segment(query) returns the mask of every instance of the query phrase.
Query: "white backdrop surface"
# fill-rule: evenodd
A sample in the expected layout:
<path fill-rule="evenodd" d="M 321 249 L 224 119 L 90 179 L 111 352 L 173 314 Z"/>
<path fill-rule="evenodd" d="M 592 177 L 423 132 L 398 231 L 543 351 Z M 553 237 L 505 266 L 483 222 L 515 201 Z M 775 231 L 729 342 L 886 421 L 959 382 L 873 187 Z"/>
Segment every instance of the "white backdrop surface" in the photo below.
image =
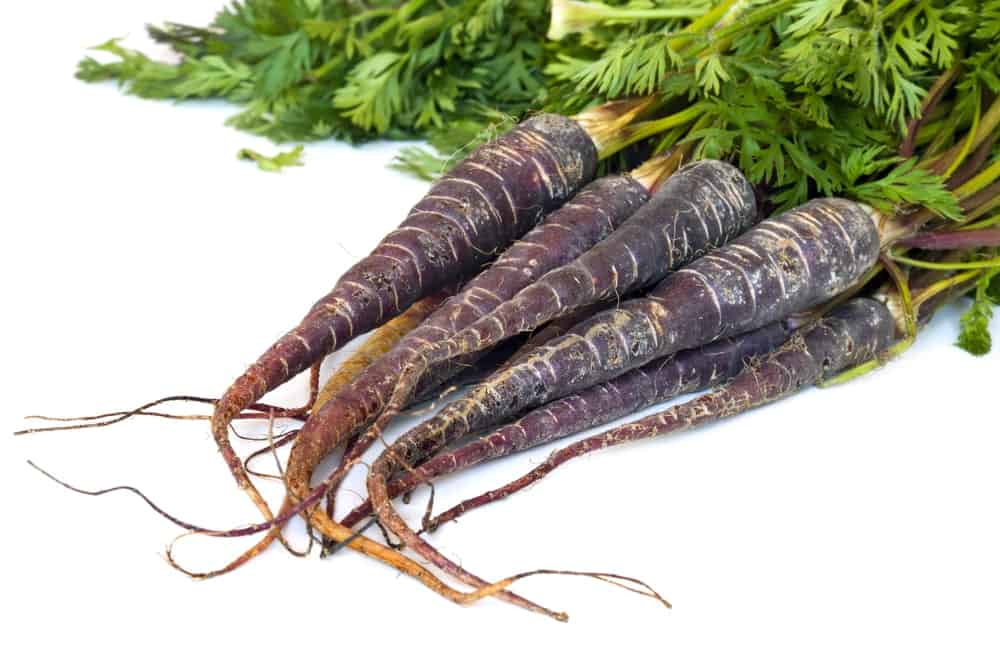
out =
<path fill-rule="evenodd" d="M 433 542 L 488 579 L 539 567 L 614 571 L 646 579 L 674 603 L 673 612 L 594 581 L 552 577 L 527 580 L 515 590 L 572 615 L 566 626 L 490 601 L 463 610 L 437 598 L 414 582 L 351 552 L 328 560 L 292 558 L 276 547 L 240 572 L 196 583 L 169 568 L 160 556 L 177 530 L 124 493 L 94 499 L 68 493 L 26 466 L 27 458 L 86 488 L 132 483 L 181 517 L 213 527 L 236 526 L 258 518 L 220 461 L 204 423 L 140 419 L 108 429 L 5 439 L 0 475 L 5 521 L 2 580 L 6 664 L 46 664 L 56 659 L 87 664 L 175 664 L 182 660 L 302 665 L 306 660 L 481 664 L 627 661 L 685 665 L 1000 664 L 1000 503 L 997 381 L 1000 353 L 976 360 L 954 346 L 959 310 L 944 310 L 905 359 L 843 388 L 808 391 L 786 402 L 694 433 L 637 444 L 576 461 L 524 493 L 440 529 Z M 3 188 L 3 339 L 8 377 L 1 406 L 8 435 L 31 413 L 70 415 L 126 408 L 168 393 L 216 395 L 396 223 L 427 185 L 384 168 L 399 146 L 385 143 L 356 148 L 332 142 L 306 146 L 306 167 L 271 175 L 233 158 L 242 146 L 273 153 L 269 143 L 222 126 L 233 108 L 212 102 L 175 105 L 122 97 L 112 85 L 86 86 L 71 76 L 84 47 L 126 33 L 141 46 L 143 22 L 165 19 L 201 23 L 210 18 L 217 2 L 92 0 L 86 3 L 20 3 L 6 23 Z M 438 508 L 513 477 L 545 458 L 548 446 L 440 483 Z M 193 568 L 218 566 L 248 543 L 199 538 L 181 543 L 176 555 Z M 295 405 L 306 396 L 301 379 L 273 394 L 272 401 Z M 404 513 L 417 520 L 425 492 Z M 360 491 L 364 480 L 355 475 L 347 488 Z M 289 534 L 300 545 L 305 537 L 297 525 Z"/>

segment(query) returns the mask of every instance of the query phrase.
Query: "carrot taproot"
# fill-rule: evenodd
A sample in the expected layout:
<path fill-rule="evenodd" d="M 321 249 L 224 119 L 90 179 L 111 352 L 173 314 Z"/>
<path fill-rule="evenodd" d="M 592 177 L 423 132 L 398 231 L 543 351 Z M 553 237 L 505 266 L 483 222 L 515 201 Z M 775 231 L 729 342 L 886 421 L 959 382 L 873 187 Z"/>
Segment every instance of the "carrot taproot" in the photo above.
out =
<path fill-rule="evenodd" d="M 664 411 L 614 428 L 555 451 L 544 462 L 516 480 L 458 504 L 427 522 L 431 529 L 468 511 L 502 499 L 538 481 L 558 467 L 573 459 L 585 454 L 655 436 L 679 432 L 735 415 L 784 398 L 850 367 L 875 359 L 887 351 L 895 336 L 895 318 L 881 302 L 867 298 L 855 298 L 835 309 L 816 323 L 797 333 L 777 350 L 749 366 L 724 386 L 707 394 Z"/>
<path fill-rule="evenodd" d="M 524 341 L 517 338 L 513 338 L 485 353 L 480 358 L 466 360 L 454 359 L 439 365 L 421 377 L 410 405 L 414 405 L 436 399 L 461 386 L 470 386 L 480 381 L 508 361 Z M 337 494 L 343 481 L 341 476 L 336 482 L 330 485 L 326 493 L 326 512 L 328 517 L 334 518 Z M 350 443 L 343 453 L 342 458 L 335 472 L 347 467 L 352 460 L 361 455 L 352 445 L 357 443 Z M 322 541 L 324 556 L 336 550 L 336 543 L 324 537 Z M 441 392 L 441 386 L 447 383 L 449 387 Z"/>
<path fill-rule="evenodd" d="M 863 276 L 880 255 L 879 217 L 871 208 L 842 198 L 815 199 L 793 210 L 763 222 L 735 240 L 669 275 L 645 297 L 626 301 L 620 307 L 600 313 L 474 388 L 467 396 L 446 406 L 438 415 L 406 433 L 382 453 L 371 467 L 366 481 L 373 509 L 383 527 L 398 536 L 405 544 L 449 574 L 461 579 L 466 574 L 424 541 L 397 515 L 388 495 L 388 482 L 394 475 L 458 437 L 496 424 L 529 408 L 611 379 L 651 360 L 754 329 L 830 299 Z"/>
<path fill-rule="evenodd" d="M 562 203 L 593 176 L 598 155 L 594 141 L 580 123 L 563 116 L 544 114 L 526 120 L 493 142 L 484 144 L 439 180 L 412 210 L 400 226 L 383 239 L 373 252 L 346 272 L 330 293 L 317 302 L 298 326 L 282 337 L 228 388 L 217 405 L 212 418 L 212 434 L 236 481 L 268 519 L 273 515 L 254 486 L 229 442 L 228 425 L 243 409 L 335 349 L 393 317 L 414 302 L 471 273 L 537 223 L 543 214 Z"/>
<path fill-rule="evenodd" d="M 509 336 L 534 329 L 551 320 L 593 303 L 632 295 L 635 290 L 658 283 L 671 270 L 734 238 L 757 220 L 756 199 L 752 185 L 738 169 L 723 161 L 703 160 L 680 167 L 657 190 L 653 198 L 613 234 L 574 260 L 549 272 L 485 315 L 423 353 L 428 367 L 447 359 L 472 353 L 489 347 Z M 397 388 L 397 398 L 383 411 L 387 414 L 399 409 L 408 387 L 402 382 Z M 376 427 L 365 438 L 376 438 L 380 430 Z M 678 150 L 671 157 L 679 160 L 684 154 Z"/>
<path fill-rule="evenodd" d="M 447 376 L 446 380 L 452 385 L 446 389 L 444 393 L 450 393 L 454 389 L 471 386 L 481 381 L 493 373 L 517 362 L 548 341 L 565 333 L 575 325 L 612 305 L 608 302 L 601 302 L 580 309 L 553 321 L 531 334 L 524 333 L 501 342 L 486 352 L 484 356 L 477 359 L 478 354 L 446 360 L 434 366 L 430 372 L 422 374 L 413 393 L 413 399 L 410 405 L 442 398 L 442 376 Z M 454 374 L 452 366 L 463 369 Z"/>
<path fill-rule="evenodd" d="M 529 339 L 500 368 L 504 368 L 517 363 L 538 348 L 546 344 L 553 339 L 561 336 L 581 322 L 613 305 L 611 302 L 599 302 L 578 309 L 567 315 L 557 318 L 536 331 L 531 333 Z"/>
<path fill-rule="evenodd" d="M 546 404 L 529 412 L 520 418 L 449 452 L 443 453 L 391 481 L 388 493 L 392 497 L 409 492 L 422 483 L 491 460 L 529 449 L 612 421 L 682 394 L 700 391 L 723 383 L 741 371 L 750 360 L 772 350 L 787 339 L 790 330 L 784 322 L 776 322 L 756 330 L 652 362 L 609 381 Z M 371 504 L 366 500 L 344 517 L 343 524 L 352 527 L 371 513 Z M 424 531 L 432 531 L 436 525 L 424 525 Z M 442 522 L 454 517 L 443 517 Z"/>

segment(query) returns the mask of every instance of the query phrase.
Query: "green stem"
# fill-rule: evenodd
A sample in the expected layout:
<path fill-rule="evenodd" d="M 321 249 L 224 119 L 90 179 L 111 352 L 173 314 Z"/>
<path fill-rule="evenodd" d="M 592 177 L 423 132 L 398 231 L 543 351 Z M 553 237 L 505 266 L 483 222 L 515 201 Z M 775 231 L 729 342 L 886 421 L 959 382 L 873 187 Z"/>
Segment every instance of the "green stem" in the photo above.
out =
<path fill-rule="evenodd" d="M 907 279 L 894 260 L 887 255 L 883 255 L 880 259 L 881 263 L 888 272 L 895 286 L 898 291 L 903 305 L 904 323 L 906 333 L 908 338 L 915 338 L 917 331 L 917 317 Z"/>
<path fill-rule="evenodd" d="M 741 19 L 719 29 L 712 35 L 717 39 L 724 39 L 732 37 L 746 30 L 767 22 L 783 14 L 800 0 L 781 0 L 769 6 L 752 11 Z"/>
<path fill-rule="evenodd" d="M 667 132 L 660 140 L 654 152 L 655 153 L 661 153 L 673 146 L 677 145 L 680 140 L 687 130 L 685 127 L 678 127 Z"/>
<path fill-rule="evenodd" d="M 910 4 L 910 0 L 894 0 L 879 13 L 879 18 L 883 21 L 889 18 L 898 11 Z"/>
<path fill-rule="evenodd" d="M 817 386 L 821 388 L 827 388 L 845 383 L 858 378 L 884 365 L 902 354 L 911 347 L 916 338 L 908 337 L 893 345 L 882 358 L 876 359 L 857 366 L 831 378 L 817 383 Z"/>
<path fill-rule="evenodd" d="M 962 163 L 970 151 L 980 123 L 982 98 L 981 95 L 977 95 L 975 103 L 975 109 L 971 127 L 958 153 L 951 163 L 945 170 L 941 177 L 948 179 Z"/>
<path fill-rule="evenodd" d="M 570 34 L 588 30 L 592 26 L 608 21 L 626 21 L 659 20 L 699 17 L 692 25 L 703 20 L 705 15 L 705 7 L 667 7 L 641 8 L 609 6 L 601 2 L 587 2 L 579 0 L 555 0 L 552 4 L 548 38 L 557 41 Z"/>
<path fill-rule="evenodd" d="M 924 125 L 917 131 L 915 139 L 915 146 L 919 146 L 923 145 L 937 137 L 942 130 L 946 125 L 948 119 L 939 119 L 929 122 Z"/>
<path fill-rule="evenodd" d="M 690 127 L 684 126 L 679 126 L 667 132 L 660 141 L 658 145 L 665 150 L 668 146 L 689 144 L 691 139 L 684 139 L 684 136 L 692 134 L 706 127 L 711 124 L 713 116 L 710 114 L 702 114 Z M 662 152 L 661 149 L 656 152 Z"/>
<path fill-rule="evenodd" d="M 1000 213 L 990 218 L 971 224 L 962 227 L 961 230 L 966 231 L 988 228 L 994 226 L 1000 225 Z"/>
<path fill-rule="evenodd" d="M 605 19 L 611 20 L 651 19 L 656 20 L 660 19 L 681 18 L 702 17 L 704 14 L 703 10 L 696 8 L 654 8 L 644 9 L 608 7 L 608 11 L 602 13 Z"/>
<path fill-rule="evenodd" d="M 714 28 L 727 14 L 734 5 L 742 0 L 724 0 L 709 11 L 705 13 L 699 18 L 695 20 L 686 28 L 686 32 L 699 33 Z"/>
<path fill-rule="evenodd" d="M 668 49 L 678 50 L 685 46 L 693 38 L 699 36 L 706 32 L 717 28 L 722 20 L 729 16 L 730 10 L 742 0 L 723 0 L 711 10 L 692 22 L 681 31 L 667 41 Z"/>
<path fill-rule="evenodd" d="M 315 80 L 321 79 L 338 66 L 344 59 L 342 54 L 338 54 L 310 72 L 310 77 Z"/>
<path fill-rule="evenodd" d="M 961 186 L 955 189 L 954 193 L 956 198 L 961 200 L 978 192 L 1000 177 L 1000 159 L 994 161 L 991 165 Z"/>
<path fill-rule="evenodd" d="M 992 259 L 988 260 L 964 262 L 935 262 L 913 259 L 908 257 L 896 255 L 890 253 L 889 256 L 893 261 L 915 267 L 936 270 L 945 270 L 962 271 L 974 269 L 985 269 L 1000 268 L 1000 257 L 996 257 Z"/>
<path fill-rule="evenodd" d="M 954 147 L 942 155 L 935 155 L 928 149 L 927 154 L 931 156 L 922 160 L 919 166 L 926 167 L 936 166 L 938 170 L 954 161 L 954 154 L 960 151 L 968 143 L 968 150 L 975 150 L 982 142 L 987 140 L 1000 124 L 1000 96 L 997 96 L 986 111 L 981 117 L 976 131 L 971 131 L 967 134 L 972 136 L 971 143 L 968 137 L 964 138 L 961 144 Z"/>
<path fill-rule="evenodd" d="M 933 163 L 941 158 L 953 135 L 963 120 L 960 115 L 953 114 L 944 119 L 938 133 L 932 138 L 930 142 L 923 151 L 924 158 L 917 165 L 928 169 Z"/>
<path fill-rule="evenodd" d="M 618 152 L 626 147 L 644 139 L 666 131 L 686 124 L 696 119 L 704 113 L 704 105 L 696 104 L 679 112 L 656 120 L 642 122 L 626 127 L 618 136 L 603 147 L 600 153 L 600 158 L 603 159 Z"/>
<path fill-rule="evenodd" d="M 907 132 L 899 151 L 902 157 L 912 157 L 917 145 L 935 136 L 935 131 L 921 133 L 925 125 L 930 125 L 933 121 L 945 118 L 948 114 L 950 103 L 942 103 L 942 97 L 961 72 L 961 65 L 957 63 L 948 70 L 940 75 L 925 95 L 923 103 L 917 115 L 907 123 Z M 938 130 L 944 123 L 937 123 Z"/>
<path fill-rule="evenodd" d="M 914 307 L 918 308 L 929 299 L 938 294 L 954 287 L 970 281 L 976 280 L 983 272 L 980 268 L 966 271 L 936 282 L 921 291 L 918 296 L 914 299 Z"/>

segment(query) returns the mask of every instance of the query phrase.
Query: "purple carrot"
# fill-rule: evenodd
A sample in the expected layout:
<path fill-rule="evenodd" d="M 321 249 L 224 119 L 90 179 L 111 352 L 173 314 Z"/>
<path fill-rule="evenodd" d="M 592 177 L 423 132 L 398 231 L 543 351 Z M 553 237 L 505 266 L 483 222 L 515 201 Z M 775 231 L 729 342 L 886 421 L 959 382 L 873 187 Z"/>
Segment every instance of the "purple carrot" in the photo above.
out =
<path fill-rule="evenodd" d="M 750 360 L 772 350 L 788 338 L 788 327 L 779 321 L 748 333 L 652 362 L 607 382 L 536 408 L 519 419 L 452 451 L 440 454 L 417 468 L 392 480 L 388 489 L 391 498 L 406 493 L 425 482 L 484 462 L 526 450 L 609 422 L 683 394 L 699 391 L 721 384 L 742 371 Z M 347 515 L 341 523 L 352 527 L 371 513 L 371 504 L 367 500 Z"/>
<path fill-rule="evenodd" d="M 618 308 L 598 314 L 473 389 L 468 396 L 445 407 L 440 414 L 406 433 L 381 455 L 371 467 L 367 480 L 372 506 L 384 528 L 396 534 L 407 546 L 456 577 L 460 569 L 416 535 L 395 511 L 388 496 L 387 482 L 401 469 L 437 451 L 455 438 L 497 424 L 531 407 L 611 379 L 654 359 L 754 329 L 829 300 L 861 278 L 879 256 L 878 216 L 866 206 L 845 199 L 818 199 L 764 222 L 732 242 L 668 276 L 645 298 L 629 300 Z"/>
<path fill-rule="evenodd" d="M 527 342 L 504 364 L 500 368 L 505 368 L 519 362 L 533 352 L 553 339 L 563 335 L 580 323 L 602 311 L 612 307 L 618 302 L 599 302 L 581 308 L 567 315 L 559 317 L 531 334 Z"/>
<path fill-rule="evenodd" d="M 528 119 L 498 139 L 480 147 L 431 187 L 429 193 L 413 208 L 402 224 L 339 280 L 333 290 L 314 305 L 301 323 L 277 342 L 231 385 L 217 405 L 212 420 L 213 436 L 235 479 L 268 519 L 271 511 L 251 482 L 229 442 L 228 423 L 247 406 L 353 338 L 375 328 L 420 299 L 472 273 L 532 227 L 549 211 L 561 204 L 593 176 L 598 156 L 593 139 L 577 121 L 560 116 L 545 114 Z"/>
<path fill-rule="evenodd" d="M 762 223 L 734 241 L 670 275 L 645 297 L 631 300 L 596 315 L 476 387 L 468 396 L 450 404 L 438 415 L 405 434 L 397 443 L 415 451 L 444 444 L 469 433 L 487 428 L 525 410 L 613 378 L 651 360 L 753 329 L 826 301 L 855 282 L 877 260 L 879 245 L 875 213 L 865 206 L 845 199 L 818 199 Z"/>
<path fill-rule="evenodd" d="M 895 321 L 885 306 L 872 299 L 858 298 L 844 304 L 758 363 L 752 364 L 725 386 L 701 397 L 639 420 L 622 425 L 552 452 L 546 461 L 512 482 L 464 501 L 428 521 L 428 527 L 432 529 L 469 511 L 505 498 L 536 482 L 566 462 L 585 454 L 655 436 L 684 431 L 703 424 L 717 421 L 784 398 L 850 367 L 875 359 L 887 351 L 894 337 Z"/>

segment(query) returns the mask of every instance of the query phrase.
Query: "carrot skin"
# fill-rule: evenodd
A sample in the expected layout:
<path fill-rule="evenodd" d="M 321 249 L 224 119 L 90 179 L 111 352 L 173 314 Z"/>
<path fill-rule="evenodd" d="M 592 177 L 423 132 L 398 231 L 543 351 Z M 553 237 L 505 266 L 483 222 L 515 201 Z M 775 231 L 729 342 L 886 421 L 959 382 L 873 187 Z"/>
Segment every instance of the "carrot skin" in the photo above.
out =
<path fill-rule="evenodd" d="M 474 355 L 468 359 L 462 358 L 453 359 L 434 366 L 428 373 L 422 375 L 415 388 L 412 399 L 406 406 L 409 407 L 429 401 L 435 400 L 441 395 L 443 386 L 464 387 L 474 385 L 511 361 L 527 345 L 528 337 L 525 335 L 509 339 L 480 355 Z"/>
<path fill-rule="evenodd" d="M 506 368 L 519 362 L 537 349 L 554 339 L 565 334 L 579 323 L 608 308 L 613 307 L 611 302 L 598 302 L 578 309 L 568 314 L 555 319 L 531 334 L 527 342 L 504 364 L 499 368 Z"/>
<path fill-rule="evenodd" d="M 391 481 L 388 492 L 391 498 L 410 491 L 425 481 L 468 468 L 479 463 L 529 449 L 606 423 L 685 393 L 700 391 L 725 382 L 743 370 L 748 361 L 772 350 L 785 341 L 790 333 L 784 323 L 778 322 L 746 334 L 716 342 L 701 348 L 685 351 L 668 358 L 656 360 L 610 381 L 549 403 L 533 410 L 514 422 L 501 427 L 454 450 L 437 456 L 418 467 L 414 472 L 407 472 Z M 371 504 L 366 500 L 344 518 L 343 524 L 351 527 L 371 513 Z"/>
<path fill-rule="evenodd" d="M 584 307 L 557 319 L 535 332 L 506 339 L 489 350 L 447 360 L 434 365 L 426 372 L 421 374 L 409 406 L 439 398 L 441 394 L 440 387 L 447 382 L 458 387 L 468 387 L 477 384 L 496 371 L 516 363 L 536 349 L 550 340 L 565 333 L 575 325 L 612 305 L 605 302 Z"/>
<path fill-rule="evenodd" d="M 231 385 L 218 403 L 212 421 L 213 435 L 235 478 L 267 517 L 271 513 L 250 481 L 228 440 L 227 424 L 247 406 L 340 346 L 392 318 L 417 300 L 469 274 L 537 223 L 545 212 L 557 206 L 593 176 L 597 159 L 596 148 L 586 131 L 572 119 L 548 114 L 528 119 L 498 139 L 479 148 L 436 183 L 396 230 L 390 233 L 370 255 L 348 270 L 329 294 L 318 301 L 297 327 L 280 339 Z"/>
<path fill-rule="evenodd" d="M 888 349 L 894 338 L 894 319 L 885 306 L 871 299 L 859 298 L 846 303 L 803 332 L 795 334 L 790 341 L 758 363 L 751 365 L 725 386 L 710 393 L 662 412 L 609 430 L 553 452 L 546 461 L 512 482 L 462 502 L 432 519 L 427 526 L 430 530 L 471 510 L 505 498 L 536 482 L 566 462 L 585 454 L 655 436 L 684 431 L 703 424 L 720 420 L 784 398 L 852 366 L 874 359 Z"/>

